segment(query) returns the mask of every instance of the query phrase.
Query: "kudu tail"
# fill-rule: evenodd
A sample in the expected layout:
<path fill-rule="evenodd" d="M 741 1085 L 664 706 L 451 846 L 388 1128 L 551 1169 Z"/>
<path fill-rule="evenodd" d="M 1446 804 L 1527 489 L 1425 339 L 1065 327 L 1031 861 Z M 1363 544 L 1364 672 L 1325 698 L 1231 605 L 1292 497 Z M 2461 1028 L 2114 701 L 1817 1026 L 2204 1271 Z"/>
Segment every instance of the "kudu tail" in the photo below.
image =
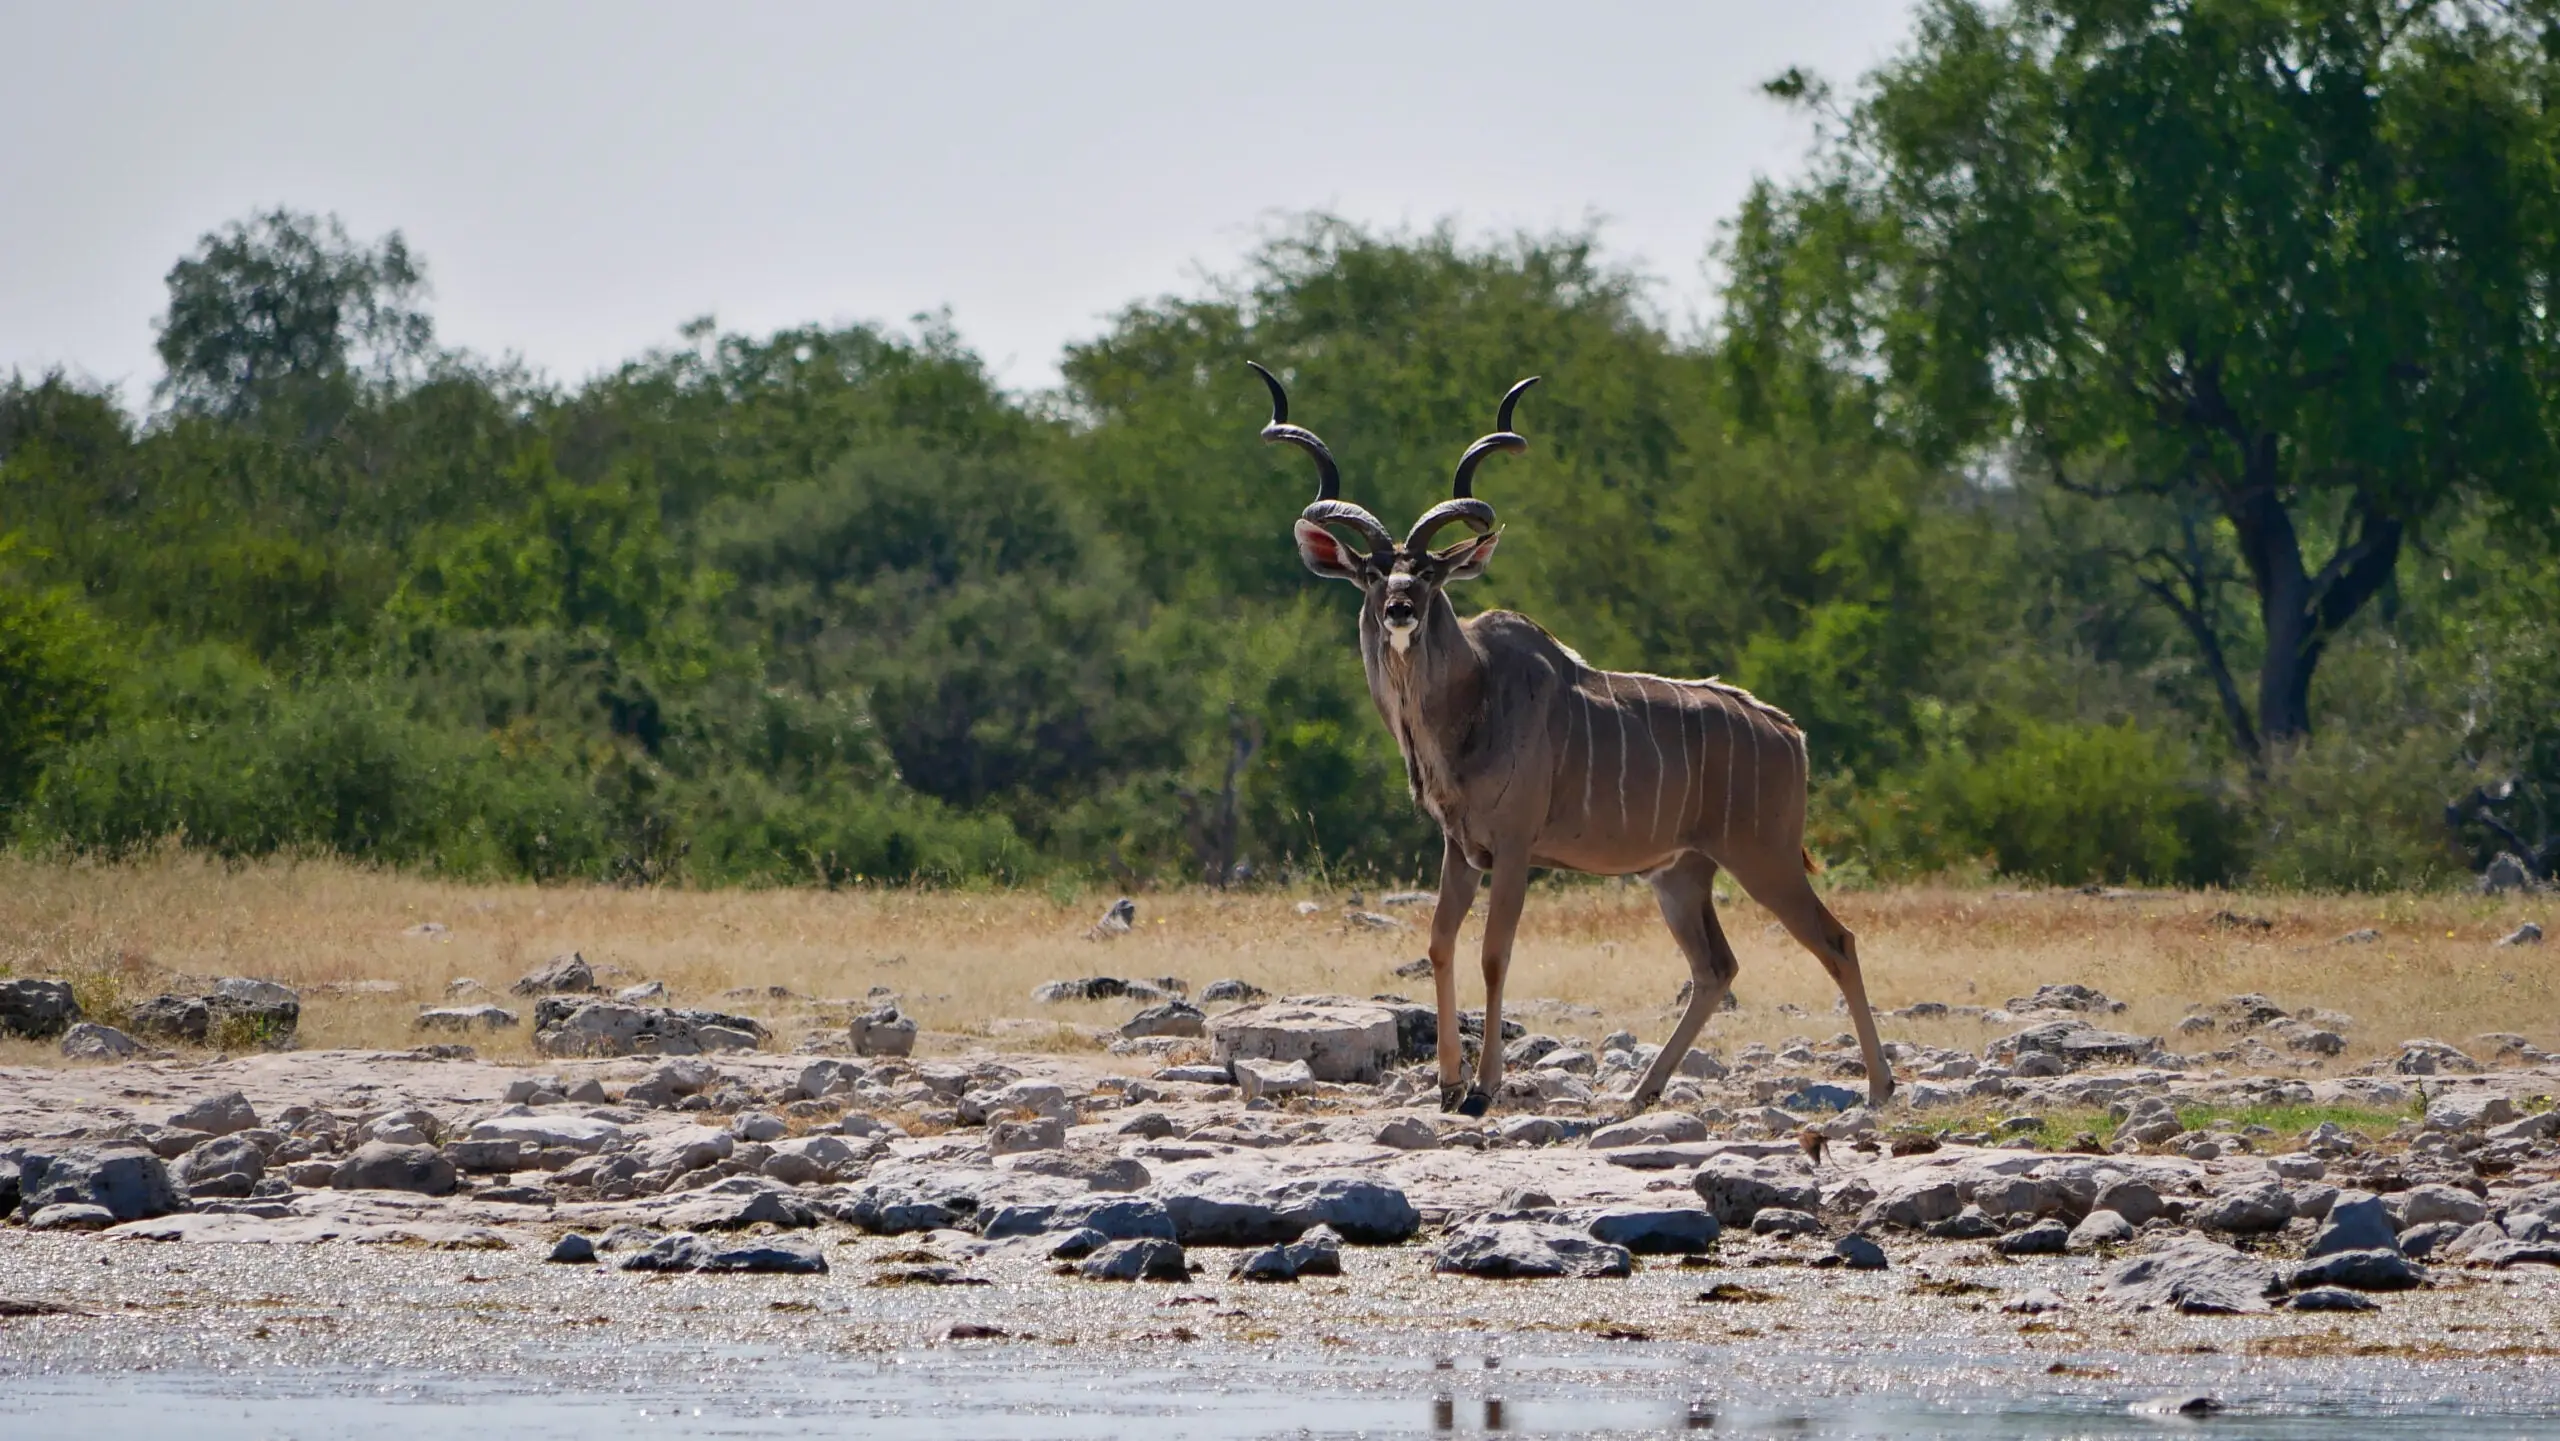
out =
<path fill-rule="evenodd" d="M 1809 875 L 1816 875 L 1822 872 L 1823 867 L 1811 854 L 1808 848 L 1800 848 L 1800 854 L 1805 872 Z"/>

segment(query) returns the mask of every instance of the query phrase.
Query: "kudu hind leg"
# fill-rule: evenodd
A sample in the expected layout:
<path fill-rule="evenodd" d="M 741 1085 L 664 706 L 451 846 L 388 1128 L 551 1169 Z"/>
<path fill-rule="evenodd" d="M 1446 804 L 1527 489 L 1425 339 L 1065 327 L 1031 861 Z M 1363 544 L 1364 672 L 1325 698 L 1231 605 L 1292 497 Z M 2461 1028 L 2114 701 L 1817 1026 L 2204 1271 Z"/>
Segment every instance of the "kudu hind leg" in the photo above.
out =
<path fill-rule="evenodd" d="M 1714 909 L 1713 882 L 1718 868 L 1711 860 L 1693 855 L 1654 875 L 1652 881 L 1665 922 L 1689 963 L 1692 977 L 1690 998 L 1659 1054 L 1648 1067 L 1630 1099 L 1627 1115 L 1641 1114 L 1658 1097 L 1728 993 L 1738 971 L 1738 960 L 1722 931 Z"/>
<path fill-rule="evenodd" d="M 1870 1102 L 1880 1106 L 1894 1095 L 1895 1081 L 1883 1051 L 1870 1004 L 1866 996 L 1853 933 L 1830 912 L 1790 853 L 1782 866 L 1754 876 L 1734 867 L 1737 879 L 1824 966 L 1842 992 L 1867 1070 Z"/>

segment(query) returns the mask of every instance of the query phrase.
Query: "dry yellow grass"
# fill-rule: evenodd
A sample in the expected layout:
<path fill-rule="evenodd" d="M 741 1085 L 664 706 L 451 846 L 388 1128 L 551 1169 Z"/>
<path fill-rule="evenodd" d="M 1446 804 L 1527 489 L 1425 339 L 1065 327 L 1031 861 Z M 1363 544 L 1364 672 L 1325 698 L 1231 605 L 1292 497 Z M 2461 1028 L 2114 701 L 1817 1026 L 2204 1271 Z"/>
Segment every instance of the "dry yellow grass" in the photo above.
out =
<path fill-rule="evenodd" d="M 1184 891 L 1140 895 L 1138 932 L 1107 944 L 1083 939 L 1109 895 L 875 890 L 697 891 L 460 884 L 324 864 L 225 866 L 174 856 L 129 866 L 64 866 L 0 859 L 0 971 L 74 976 L 103 1009 L 159 991 L 171 976 L 255 975 L 306 989 L 305 1046 L 411 1045 L 411 1016 L 464 976 L 501 990 L 544 957 L 574 948 L 620 983 L 663 979 L 676 1003 L 742 1010 L 781 1022 L 786 1039 L 838 1012 L 721 997 L 730 988 L 782 986 L 804 996 L 846 998 L 886 985 L 946 1049 L 983 1036 L 1019 1050 L 1077 1044 L 1054 1023 L 1116 1024 L 1131 1005 L 1035 1006 L 1027 995 L 1042 980 L 1081 975 L 1240 977 L 1278 992 L 1430 993 L 1390 970 L 1422 953 L 1423 910 L 1402 910 L 1407 929 L 1386 934 L 1345 927 L 1340 894 Z M 2552 981 L 2560 946 L 2492 947 L 2523 919 L 2549 920 L 2543 897 L 2155 894 L 2127 898 L 1977 888 L 1915 887 L 1837 895 L 1833 905 L 1855 930 L 1879 1006 L 1925 1000 L 1996 1005 L 2045 981 L 2084 981 L 2130 1003 L 2124 1028 L 2163 1033 L 2195 1002 L 2260 990 L 2287 1007 L 2324 1006 L 2355 1017 L 2348 1063 L 2423 1034 L 2457 1042 L 2496 1029 L 2560 1047 Z M 1685 969 L 1642 884 L 1571 881 L 1533 889 L 1510 983 L 1510 1013 L 1534 1028 L 1595 1037 L 1621 1025 L 1658 1040 Z M 1725 925 L 1741 957 L 1743 1010 L 1714 1022 L 1710 1044 L 1837 1032 L 1828 977 L 1751 902 L 1726 904 Z M 1886 1021 L 1887 1035 L 1978 1046 L 1978 1025 Z M 529 1054 L 523 1029 L 471 1040 L 492 1057 Z M 0 1061 L 34 1062 L 50 1047 L 0 1045 Z M 2332 945 L 2339 934 L 2370 926 L 2383 934 L 2375 944 Z M 2217 924 L 2218 911 L 2268 918 L 2272 929 Z M 1472 959 L 1462 959 L 1462 997 L 1481 1003 Z M 429 920 L 449 928 L 433 939 L 403 933 Z"/>

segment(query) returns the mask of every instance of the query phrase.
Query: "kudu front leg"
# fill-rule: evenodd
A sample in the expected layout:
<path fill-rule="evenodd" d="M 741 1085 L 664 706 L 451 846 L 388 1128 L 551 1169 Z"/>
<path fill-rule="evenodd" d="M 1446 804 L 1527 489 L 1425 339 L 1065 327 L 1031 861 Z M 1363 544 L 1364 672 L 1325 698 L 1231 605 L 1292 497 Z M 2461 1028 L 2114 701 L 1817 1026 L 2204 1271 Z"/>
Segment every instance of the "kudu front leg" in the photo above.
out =
<path fill-rule="evenodd" d="M 1479 1118 L 1490 1109 L 1502 1081 L 1503 1045 L 1501 1030 L 1501 1000 L 1515 936 L 1524 903 L 1528 869 L 1528 848 L 1524 844 L 1496 851 L 1481 955 L 1486 994 L 1483 1037 L 1475 1085 L 1457 1108 L 1462 1115 Z"/>
<path fill-rule="evenodd" d="M 1456 946 L 1463 923 L 1478 888 L 1478 874 L 1454 840 L 1445 840 L 1438 898 L 1431 925 L 1428 954 L 1433 971 L 1438 1024 L 1436 1047 L 1437 1073 L 1443 1111 L 1455 1110 L 1463 1097 L 1463 1040 L 1459 1017 L 1455 968 Z"/>

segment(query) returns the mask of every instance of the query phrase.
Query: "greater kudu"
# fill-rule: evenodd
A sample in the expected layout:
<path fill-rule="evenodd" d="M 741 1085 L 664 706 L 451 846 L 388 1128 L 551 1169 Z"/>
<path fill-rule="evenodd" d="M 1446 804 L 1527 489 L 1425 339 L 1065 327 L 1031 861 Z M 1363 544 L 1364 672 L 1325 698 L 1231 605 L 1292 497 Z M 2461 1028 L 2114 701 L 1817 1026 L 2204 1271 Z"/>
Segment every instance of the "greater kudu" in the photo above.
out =
<path fill-rule="evenodd" d="M 1862 983 L 1853 934 L 1832 915 L 1807 880 L 1812 862 L 1802 846 L 1807 774 L 1803 735 L 1785 714 L 1727 683 L 1598 670 L 1523 615 L 1495 609 L 1461 621 L 1443 591 L 1447 583 L 1480 576 L 1499 542 L 1493 508 L 1470 494 L 1474 472 L 1487 455 L 1528 445 L 1510 426 L 1526 379 L 1502 398 L 1496 431 L 1473 442 L 1456 465 L 1452 496 L 1424 513 L 1399 546 L 1370 511 L 1340 498 L 1337 463 L 1315 433 L 1290 423 L 1282 383 L 1257 363 L 1274 405 L 1261 438 L 1306 450 L 1319 470 L 1319 494 L 1294 527 L 1301 559 L 1317 575 L 1354 582 L 1365 594 L 1358 632 L 1368 687 L 1405 760 L 1412 796 L 1443 828 L 1442 874 L 1429 945 L 1439 1017 L 1437 1064 L 1444 1108 L 1481 1116 L 1500 1090 L 1502 990 L 1531 867 L 1646 877 L 1695 978 L 1685 1009 L 1631 1098 L 1631 1114 L 1655 1099 L 1727 992 L 1739 965 L 1716 917 L 1712 880 L 1724 868 L 1824 965 L 1842 992 L 1864 1056 L 1870 1099 L 1882 1104 L 1895 1088 Z M 1485 871 L 1493 876 L 1481 953 L 1486 992 L 1483 1045 L 1473 1088 L 1464 1092 L 1454 959 L 1459 930 Z M 1441 550 L 1429 548 L 1434 534 L 1461 523 L 1473 534 Z M 1360 536 L 1356 548 L 1333 531 L 1337 526 Z"/>

